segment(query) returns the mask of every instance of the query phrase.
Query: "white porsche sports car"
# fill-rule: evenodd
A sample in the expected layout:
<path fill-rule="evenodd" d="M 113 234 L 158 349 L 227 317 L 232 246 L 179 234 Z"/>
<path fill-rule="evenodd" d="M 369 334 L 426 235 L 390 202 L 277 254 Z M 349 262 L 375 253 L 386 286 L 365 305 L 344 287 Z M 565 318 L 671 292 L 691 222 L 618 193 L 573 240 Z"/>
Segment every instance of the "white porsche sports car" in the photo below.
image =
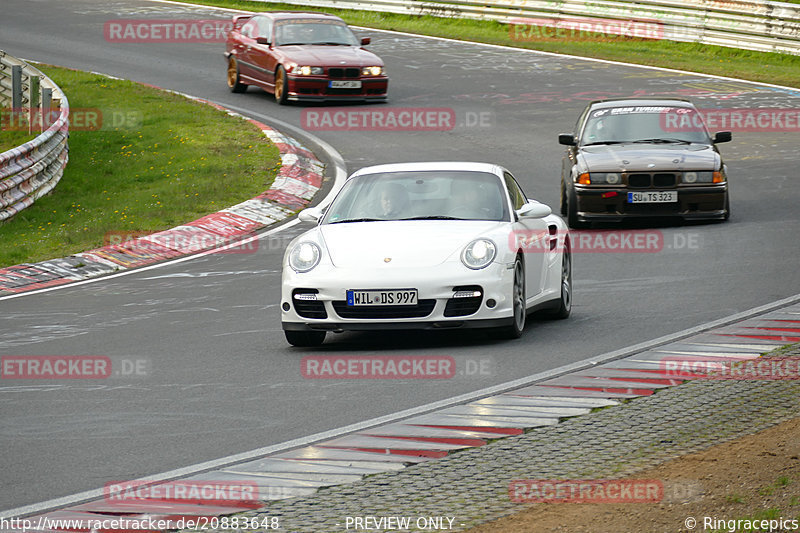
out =
<path fill-rule="evenodd" d="M 510 338 L 520 337 L 529 312 L 540 311 L 553 318 L 566 318 L 571 311 L 572 271 L 569 234 L 565 222 L 547 206 L 527 198 L 511 173 L 494 164 L 463 162 L 420 162 L 364 167 L 350 176 L 327 209 L 309 208 L 299 214 L 300 221 L 315 222 L 316 226 L 294 239 L 287 248 L 283 263 L 282 286 L 282 327 L 290 345 L 311 346 L 322 344 L 328 331 L 400 329 L 492 328 Z"/>

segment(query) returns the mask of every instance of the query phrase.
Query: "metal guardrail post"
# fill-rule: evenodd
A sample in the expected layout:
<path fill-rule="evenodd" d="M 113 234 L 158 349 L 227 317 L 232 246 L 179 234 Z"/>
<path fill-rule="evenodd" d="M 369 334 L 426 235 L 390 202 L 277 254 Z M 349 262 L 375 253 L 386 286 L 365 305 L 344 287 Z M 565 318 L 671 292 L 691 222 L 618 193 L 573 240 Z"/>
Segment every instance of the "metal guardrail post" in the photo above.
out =
<path fill-rule="evenodd" d="M 41 122 L 41 114 L 39 110 L 41 96 L 40 77 L 34 75 L 29 77 L 29 102 L 28 125 L 28 133 L 32 133 L 37 121 Z"/>
<path fill-rule="evenodd" d="M 42 131 L 46 130 L 49 125 L 51 115 L 52 99 L 52 88 L 43 88 L 41 92 L 42 96 L 40 120 L 39 122 L 41 126 Z"/>
<path fill-rule="evenodd" d="M 11 95 L 12 104 L 11 107 L 16 110 L 19 110 L 22 106 L 22 66 L 18 65 L 14 65 L 11 69 L 12 86 Z"/>

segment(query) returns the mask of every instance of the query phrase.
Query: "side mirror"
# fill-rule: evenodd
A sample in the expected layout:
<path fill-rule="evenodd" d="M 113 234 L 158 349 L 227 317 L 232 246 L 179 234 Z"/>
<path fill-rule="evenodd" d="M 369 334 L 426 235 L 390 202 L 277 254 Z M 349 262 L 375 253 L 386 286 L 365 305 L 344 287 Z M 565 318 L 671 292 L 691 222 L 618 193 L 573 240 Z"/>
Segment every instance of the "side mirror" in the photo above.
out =
<path fill-rule="evenodd" d="M 520 218 L 543 218 L 550 215 L 553 212 L 549 206 L 533 201 L 529 201 L 520 208 L 516 212 Z"/>
<path fill-rule="evenodd" d="M 558 141 L 560 145 L 574 146 L 576 145 L 576 141 L 573 134 L 568 134 L 562 133 L 558 135 Z"/>
<path fill-rule="evenodd" d="M 716 143 L 721 143 L 728 142 L 732 140 L 732 133 L 729 131 L 722 131 L 718 132 L 714 135 L 713 142 Z"/>
<path fill-rule="evenodd" d="M 302 222 L 309 222 L 318 223 L 321 218 L 323 214 L 322 210 L 316 207 L 313 207 L 302 210 L 298 215 L 298 219 Z"/>
<path fill-rule="evenodd" d="M 371 38 L 369 37 L 365 37 L 361 39 L 361 45 L 367 45 L 371 43 Z"/>
<path fill-rule="evenodd" d="M 269 38 L 267 37 L 257 37 L 256 40 L 257 43 L 263 45 L 269 45 L 271 44 Z"/>

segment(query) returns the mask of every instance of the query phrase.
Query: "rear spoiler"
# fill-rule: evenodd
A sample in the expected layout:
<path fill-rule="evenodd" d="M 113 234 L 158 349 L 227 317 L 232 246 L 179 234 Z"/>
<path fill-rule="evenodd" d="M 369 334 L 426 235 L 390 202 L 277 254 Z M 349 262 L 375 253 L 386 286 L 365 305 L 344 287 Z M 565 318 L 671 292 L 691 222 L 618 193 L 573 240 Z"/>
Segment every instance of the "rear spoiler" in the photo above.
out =
<path fill-rule="evenodd" d="M 233 30 L 239 30 L 251 17 L 252 19 L 253 14 L 246 14 L 244 15 L 234 15 L 232 19 L 233 23 Z"/>

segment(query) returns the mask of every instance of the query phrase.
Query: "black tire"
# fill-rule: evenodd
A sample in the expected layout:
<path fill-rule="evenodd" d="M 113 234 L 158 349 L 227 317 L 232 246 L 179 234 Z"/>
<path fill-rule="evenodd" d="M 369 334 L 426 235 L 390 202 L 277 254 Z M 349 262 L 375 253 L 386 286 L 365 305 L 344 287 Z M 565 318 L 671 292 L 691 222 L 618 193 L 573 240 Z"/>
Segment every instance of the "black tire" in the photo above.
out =
<path fill-rule="evenodd" d="M 287 78 L 286 72 L 283 66 L 279 65 L 277 71 L 276 69 L 275 78 L 274 95 L 276 102 L 280 105 L 286 105 L 288 98 L 288 91 L 286 90 Z"/>
<path fill-rule="evenodd" d="M 561 281 L 561 294 L 559 302 L 559 307 L 555 309 L 546 311 L 542 314 L 545 318 L 556 319 L 565 319 L 570 316 L 572 304 L 572 269 L 571 250 L 568 242 L 566 242 L 562 258 Z"/>
<path fill-rule="evenodd" d="M 288 343 L 297 347 L 313 347 L 321 345 L 324 341 L 326 335 L 326 331 L 304 331 L 284 330 L 285 336 Z"/>
<path fill-rule="evenodd" d="M 499 337 L 509 339 L 517 339 L 521 336 L 525 326 L 527 318 L 525 282 L 525 273 L 523 261 L 521 257 L 517 256 L 514 266 L 514 276 L 511 295 L 512 297 L 513 319 L 511 325 L 500 328 L 497 332 Z"/>
<path fill-rule="evenodd" d="M 227 84 L 231 92 L 238 93 L 242 93 L 246 91 L 248 86 L 245 84 L 241 83 L 240 78 L 238 64 L 234 57 L 230 56 L 228 61 L 227 78 Z"/>
<path fill-rule="evenodd" d="M 570 228 L 579 229 L 584 228 L 588 225 L 586 223 L 578 220 L 577 209 L 577 200 L 574 191 L 570 191 L 567 195 L 567 221 Z"/>
<path fill-rule="evenodd" d="M 722 219 L 723 221 L 727 221 L 730 217 L 730 208 L 729 193 L 727 192 L 726 191 L 724 209 L 725 209 L 725 213 Z"/>
<path fill-rule="evenodd" d="M 567 203 L 566 192 L 565 187 L 562 180 L 561 186 L 560 203 L 560 212 L 562 216 L 567 216 Z"/>

